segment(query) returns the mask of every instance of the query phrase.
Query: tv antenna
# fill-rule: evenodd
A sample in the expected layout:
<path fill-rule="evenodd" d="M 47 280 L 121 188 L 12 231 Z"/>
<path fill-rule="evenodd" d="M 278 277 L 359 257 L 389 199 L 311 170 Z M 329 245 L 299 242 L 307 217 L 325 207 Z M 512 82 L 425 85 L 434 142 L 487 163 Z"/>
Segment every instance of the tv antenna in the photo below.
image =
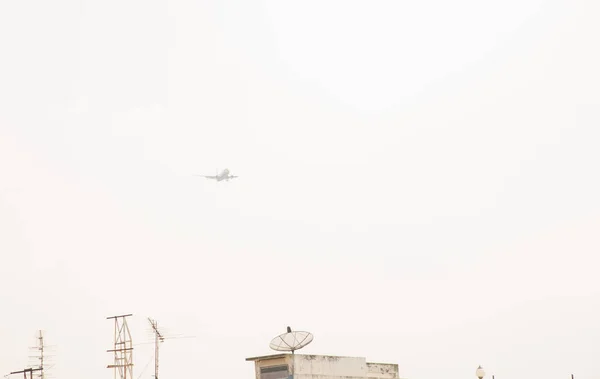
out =
<path fill-rule="evenodd" d="M 166 336 L 159 330 L 157 321 L 150 318 L 148 318 L 154 338 L 153 342 L 155 350 L 154 358 L 155 362 L 155 368 L 154 379 L 158 379 L 159 361 L 159 344 L 163 342 L 168 339 L 191 338 L 196 338 L 192 336 Z"/>
<path fill-rule="evenodd" d="M 36 350 L 38 352 L 37 355 L 31 356 L 28 358 L 35 359 L 35 362 L 28 367 L 31 368 L 37 368 L 41 369 L 35 377 L 39 379 L 47 379 L 48 375 L 46 372 L 48 368 L 52 368 L 53 364 L 49 366 L 51 367 L 47 367 L 48 359 L 50 356 L 46 354 L 49 348 L 51 348 L 54 346 L 49 346 L 45 344 L 45 340 L 43 331 L 39 330 L 36 334 L 37 346 L 29 348 L 32 350 Z"/>
<path fill-rule="evenodd" d="M 158 328 L 158 323 L 154 320 L 150 318 L 148 318 L 148 322 L 149 321 L 153 331 L 155 338 L 154 344 L 155 346 L 155 352 L 154 356 L 155 362 L 155 370 L 154 379 L 158 379 L 159 357 L 159 341 L 160 343 L 164 342 L 164 337 L 161 333 Z"/>
<path fill-rule="evenodd" d="M 292 331 L 290 326 L 287 327 L 287 332 L 279 335 L 272 339 L 269 346 L 272 349 L 278 351 L 291 351 L 293 355 L 295 351 L 300 349 L 311 343 L 313 339 L 313 335 L 309 332 L 303 331 Z"/>

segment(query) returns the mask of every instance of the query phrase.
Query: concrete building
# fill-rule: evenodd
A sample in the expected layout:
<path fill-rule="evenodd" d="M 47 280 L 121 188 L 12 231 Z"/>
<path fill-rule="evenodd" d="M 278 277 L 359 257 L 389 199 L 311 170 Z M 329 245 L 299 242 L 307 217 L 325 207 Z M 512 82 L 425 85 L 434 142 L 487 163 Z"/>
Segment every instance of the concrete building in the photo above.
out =
<path fill-rule="evenodd" d="M 397 364 L 372 363 L 366 362 L 366 358 L 356 357 L 348 357 L 294 354 L 279 354 L 266 356 L 247 358 L 246 361 L 253 361 L 255 365 L 255 379 L 262 379 L 381 379 L 399 379 Z"/>

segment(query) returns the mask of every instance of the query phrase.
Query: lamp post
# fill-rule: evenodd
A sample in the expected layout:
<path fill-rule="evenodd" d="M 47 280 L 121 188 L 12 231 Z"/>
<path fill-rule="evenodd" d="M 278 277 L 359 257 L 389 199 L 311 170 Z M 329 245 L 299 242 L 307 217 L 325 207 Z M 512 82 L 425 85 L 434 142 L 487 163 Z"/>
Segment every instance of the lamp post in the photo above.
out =
<path fill-rule="evenodd" d="M 481 366 L 479 366 L 476 371 L 476 375 L 479 379 L 483 379 L 485 375 L 485 372 Z"/>

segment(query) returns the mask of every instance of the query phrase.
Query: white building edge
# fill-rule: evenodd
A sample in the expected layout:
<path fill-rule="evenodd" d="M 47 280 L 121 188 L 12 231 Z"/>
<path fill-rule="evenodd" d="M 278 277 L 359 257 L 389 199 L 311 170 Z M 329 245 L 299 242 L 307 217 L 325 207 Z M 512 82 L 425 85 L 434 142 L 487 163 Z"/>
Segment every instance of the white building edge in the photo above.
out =
<path fill-rule="evenodd" d="M 366 358 L 358 357 L 348 357 L 317 355 L 291 354 L 279 354 L 247 358 L 246 361 L 255 361 L 255 379 L 262 379 L 400 379 L 397 364 L 375 363 L 366 362 Z"/>

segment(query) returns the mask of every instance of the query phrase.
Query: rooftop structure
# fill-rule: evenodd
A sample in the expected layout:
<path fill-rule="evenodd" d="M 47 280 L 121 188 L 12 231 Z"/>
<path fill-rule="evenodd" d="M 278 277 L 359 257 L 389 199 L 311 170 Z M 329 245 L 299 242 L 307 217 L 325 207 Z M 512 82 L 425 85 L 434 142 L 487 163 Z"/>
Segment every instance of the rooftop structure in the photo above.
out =
<path fill-rule="evenodd" d="M 255 379 L 378 379 L 399 379 L 397 364 L 375 363 L 370 363 L 361 357 L 349 357 L 294 354 L 278 354 L 265 356 L 247 358 L 246 361 L 253 361 L 255 365 Z"/>

